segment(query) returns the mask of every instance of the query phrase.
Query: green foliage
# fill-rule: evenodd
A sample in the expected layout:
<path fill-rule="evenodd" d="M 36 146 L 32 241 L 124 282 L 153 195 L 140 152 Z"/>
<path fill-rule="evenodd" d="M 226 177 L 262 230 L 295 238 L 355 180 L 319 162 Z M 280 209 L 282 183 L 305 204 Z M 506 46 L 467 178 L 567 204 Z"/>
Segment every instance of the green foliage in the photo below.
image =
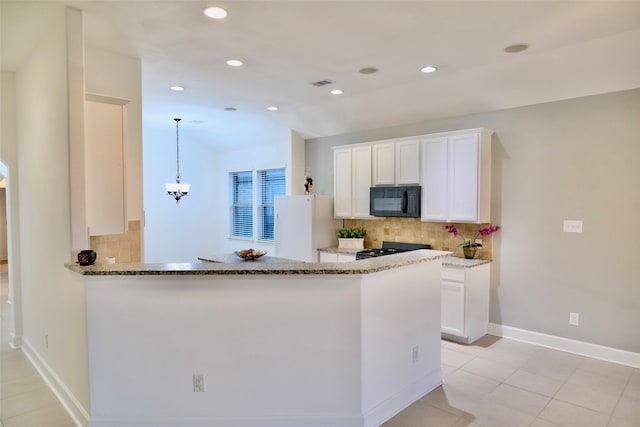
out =
<path fill-rule="evenodd" d="M 366 235 L 366 230 L 362 228 L 339 228 L 336 233 L 338 238 L 364 238 Z"/>

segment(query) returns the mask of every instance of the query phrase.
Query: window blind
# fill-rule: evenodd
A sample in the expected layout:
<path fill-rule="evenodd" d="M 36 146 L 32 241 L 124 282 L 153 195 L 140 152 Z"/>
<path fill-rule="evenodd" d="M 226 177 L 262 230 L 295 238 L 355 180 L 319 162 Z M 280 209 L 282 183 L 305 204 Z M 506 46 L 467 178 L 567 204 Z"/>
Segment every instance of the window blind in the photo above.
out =
<path fill-rule="evenodd" d="M 230 174 L 231 182 L 232 199 L 231 214 L 231 229 L 230 233 L 232 237 L 253 238 L 253 183 L 251 170 L 244 172 L 234 172 Z"/>
<path fill-rule="evenodd" d="M 259 197 L 258 204 L 258 238 L 262 240 L 274 240 L 274 223 L 275 219 L 274 212 L 274 197 L 285 194 L 285 168 L 280 169 L 258 170 L 257 177 Z"/>

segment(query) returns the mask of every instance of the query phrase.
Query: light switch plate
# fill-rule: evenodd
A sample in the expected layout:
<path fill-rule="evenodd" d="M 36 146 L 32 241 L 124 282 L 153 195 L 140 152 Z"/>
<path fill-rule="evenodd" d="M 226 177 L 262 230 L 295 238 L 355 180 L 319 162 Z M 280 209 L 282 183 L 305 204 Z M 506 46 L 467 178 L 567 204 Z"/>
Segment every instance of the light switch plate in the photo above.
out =
<path fill-rule="evenodd" d="M 563 232 L 565 232 L 582 233 L 582 229 L 583 221 L 579 220 L 564 220 L 563 225 Z"/>

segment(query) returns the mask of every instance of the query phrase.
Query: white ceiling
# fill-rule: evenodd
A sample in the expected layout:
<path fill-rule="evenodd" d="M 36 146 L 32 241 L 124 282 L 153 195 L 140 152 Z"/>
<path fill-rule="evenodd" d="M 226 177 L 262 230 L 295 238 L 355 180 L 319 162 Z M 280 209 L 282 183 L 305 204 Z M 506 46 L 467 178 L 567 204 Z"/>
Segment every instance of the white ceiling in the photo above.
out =
<path fill-rule="evenodd" d="M 137 57 L 142 59 L 144 121 L 171 124 L 173 117 L 180 116 L 187 122 L 200 121 L 215 143 L 229 143 L 239 135 L 281 126 L 298 131 L 306 137 L 324 136 L 525 105 L 640 87 L 640 1 L 495 1 L 247 1 L 210 2 L 197 0 L 155 1 L 74 1 L 60 2 L 85 10 L 86 44 Z M 59 2 L 2 1 L 2 66 L 7 69 L 16 68 Z M 224 21 L 213 21 L 202 14 L 203 7 L 214 4 L 225 7 L 230 15 Z M 523 53 L 507 54 L 502 50 L 509 44 L 527 42 L 532 47 Z M 435 74 L 423 74 L 418 70 L 427 63 L 440 67 Z M 309 84 L 322 78 L 336 81 L 320 89 Z M 234 58 L 245 62 L 242 68 L 228 67 L 224 61 Z M 363 75 L 358 70 L 369 65 L 380 69 L 377 74 Z M 167 89 L 174 84 L 187 88 L 178 94 Z M 330 88 L 344 89 L 343 96 L 329 95 Z M 266 110 L 267 105 L 278 105 L 280 110 L 272 113 Z M 225 106 L 239 109 L 234 112 L 224 111 Z"/>

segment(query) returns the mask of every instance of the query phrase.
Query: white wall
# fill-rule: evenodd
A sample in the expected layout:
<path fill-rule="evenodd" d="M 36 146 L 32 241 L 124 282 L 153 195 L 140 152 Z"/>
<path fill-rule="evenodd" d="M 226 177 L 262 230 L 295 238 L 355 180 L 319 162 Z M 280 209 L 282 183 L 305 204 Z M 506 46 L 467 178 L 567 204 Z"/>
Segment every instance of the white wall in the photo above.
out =
<path fill-rule="evenodd" d="M 0 260 L 7 261 L 8 259 L 7 231 L 7 211 L 6 188 L 0 188 Z M 0 181 L 4 177 L 0 174 Z"/>
<path fill-rule="evenodd" d="M 292 160 L 291 139 L 290 131 L 283 129 L 280 142 L 266 146 L 259 146 L 227 151 L 220 154 L 220 167 L 216 175 L 217 189 L 221 203 L 216 206 L 216 210 L 219 220 L 219 230 L 217 248 L 221 251 L 226 253 L 241 249 L 252 248 L 274 253 L 275 249 L 273 244 L 252 240 L 229 238 L 230 222 L 229 173 L 241 171 L 253 171 L 263 169 L 281 168 L 285 167 L 289 169 Z M 288 188 L 295 184 L 286 183 Z M 254 217 L 254 227 L 257 222 Z"/>
<path fill-rule="evenodd" d="M 69 159 L 68 132 L 69 127 L 67 85 L 67 59 L 65 21 L 65 9 L 61 7 L 50 16 L 51 26 L 37 47 L 16 72 L 16 106 L 19 188 L 12 188 L 19 193 L 20 239 L 21 260 L 25 260 L 22 270 L 22 290 L 25 352 L 50 368 L 61 382 L 75 397 L 81 406 L 88 410 L 89 406 L 88 368 L 84 288 L 70 280 L 71 274 L 64 266 L 71 252 Z M 44 343 L 48 335 L 48 348 Z"/>
<path fill-rule="evenodd" d="M 145 262 L 195 262 L 199 256 L 215 253 L 220 224 L 217 208 L 223 201 L 219 200 L 218 182 L 216 176 L 221 163 L 219 157 L 212 145 L 207 143 L 206 136 L 198 131 L 197 125 L 190 123 L 186 117 L 180 123 L 180 162 L 181 182 L 191 184 L 191 189 L 188 195 L 182 198 L 179 204 L 165 192 L 164 183 L 175 182 L 176 170 L 176 127 L 173 117 L 167 117 L 166 126 L 162 128 L 149 126 L 145 122 L 144 133 L 144 199 L 145 211 L 144 258 Z"/>
<path fill-rule="evenodd" d="M 640 208 L 640 169 L 636 166 L 640 155 L 640 89 L 563 101 L 406 125 L 307 141 L 306 158 L 319 190 L 332 191 L 333 167 L 330 146 L 469 128 L 486 127 L 494 130 L 492 157 L 492 221 L 504 227 L 493 239 L 492 288 L 490 322 L 640 353 L 640 329 L 633 326 L 640 324 L 640 291 L 635 256 L 640 234 L 638 215 Z M 580 234 L 562 233 L 563 219 L 584 220 L 584 232 Z M 580 313 L 580 327 L 568 325 L 569 311 Z"/>
<path fill-rule="evenodd" d="M 227 253 L 248 247 L 269 251 L 273 250 L 273 244 L 241 239 L 229 239 L 229 172 L 286 167 L 293 161 L 303 161 L 300 152 L 292 153 L 292 131 L 282 128 L 279 133 L 270 131 L 272 144 L 262 145 L 232 141 L 228 145 L 241 148 L 224 151 L 216 150 L 209 139 L 209 135 L 186 117 L 180 122 L 180 163 L 181 181 L 192 185 L 189 195 L 180 200 L 178 205 L 164 190 L 164 183 L 175 181 L 176 163 L 175 141 L 176 135 L 174 117 L 167 117 L 166 126 L 161 128 L 151 122 L 144 122 L 144 198 L 146 225 L 145 232 L 145 262 L 194 262 L 198 257 L 219 253 Z M 261 129 L 254 129 L 257 135 Z"/>
<path fill-rule="evenodd" d="M 116 98 L 130 100 L 126 105 L 127 148 L 126 157 L 126 196 L 128 220 L 141 220 L 144 215 L 143 205 L 142 140 L 142 102 L 141 63 L 140 59 L 113 53 L 93 47 L 87 46 L 85 50 L 85 77 L 86 92 Z"/>

